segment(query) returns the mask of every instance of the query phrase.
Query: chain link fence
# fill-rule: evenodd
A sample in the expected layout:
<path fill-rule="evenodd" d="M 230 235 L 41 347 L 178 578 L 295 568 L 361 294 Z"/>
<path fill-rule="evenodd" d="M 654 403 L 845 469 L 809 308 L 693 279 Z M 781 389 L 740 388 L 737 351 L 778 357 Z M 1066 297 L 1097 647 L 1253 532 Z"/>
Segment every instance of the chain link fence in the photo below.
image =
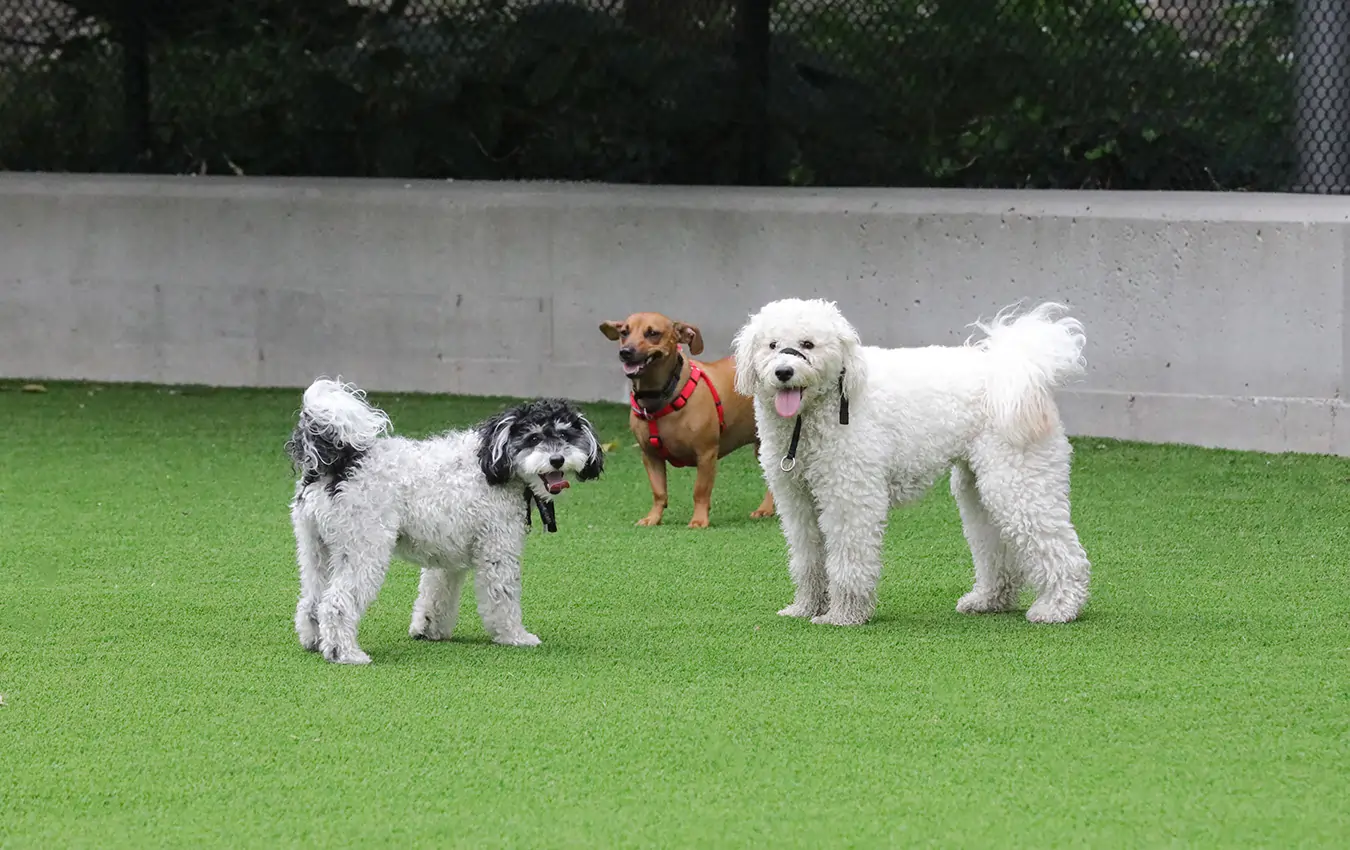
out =
<path fill-rule="evenodd" d="M 461 0 L 0 0 L 0 169 L 480 179 L 544 179 L 725 185 L 734 184 L 1346 191 L 1350 178 L 1350 2 L 1339 0 Z"/>

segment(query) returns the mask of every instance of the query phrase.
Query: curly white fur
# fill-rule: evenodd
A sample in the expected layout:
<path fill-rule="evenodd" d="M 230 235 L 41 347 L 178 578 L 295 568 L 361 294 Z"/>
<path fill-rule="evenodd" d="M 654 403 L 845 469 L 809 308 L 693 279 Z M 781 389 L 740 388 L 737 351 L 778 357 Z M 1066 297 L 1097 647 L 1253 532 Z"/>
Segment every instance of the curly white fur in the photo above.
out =
<path fill-rule="evenodd" d="M 521 559 L 527 524 L 526 488 L 539 500 L 550 501 L 568 485 L 568 475 L 584 481 L 600 476 L 604 456 L 588 420 L 563 400 L 538 400 L 520 405 L 470 430 L 452 431 L 424 440 L 380 436 L 390 427 L 387 415 L 365 402 L 363 393 L 349 385 L 321 379 L 306 390 L 298 424 L 286 447 L 302 472 L 291 507 L 300 572 L 300 593 L 294 624 L 302 646 L 338 663 L 365 664 L 371 659 L 357 644 L 358 622 L 382 585 L 390 559 L 395 555 L 423 567 L 410 628 L 412 637 L 448 641 L 456 625 L 464 582 L 473 571 L 479 613 L 487 633 L 500 645 L 533 646 L 541 641 L 523 627 L 521 605 Z"/>
<path fill-rule="evenodd" d="M 1029 445 L 1050 432 L 1057 415 L 1052 391 L 1067 379 L 1081 375 L 1087 367 L 1082 353 L 1086 340 L 1081 321 L 1062 315 L 1067 309 L 1064 305 L 1047 302 L 1020 316 L 1010 307 L 999 312 L 992 321 L 972 323 L 987 336 L 972 345 L 993 355 L 986 360 L 985 404 L 997 428 L 1019 445 Z"/>
<path fill-rule="evenodd" d="M 768 303 L 741 328 L 732 344 L 737 364 L 736 390 L 753 396 L 761 444 L 760 461 L 777 505 L 789 550 L 789 571 L 797 590 L 793 603 L 778 613 L 825 624 L 852 625 L 868 621 L 875 610 L 883 536 L 890 507 L 921 496 L 947 468 L 974 560 L 975 587 L 956 603 L 960 613 L 1011 611 L 1023 584 L 1031 584 L 1038 597 L 1025 616 L 1033 622 L 1069 622 L 1078 616 L 1087 598 L 1090 566 L 1070 519 L 1069 492 L 1070 448 L 1052 395 L 1055 388 L 1083 370 L 1084 332 L 1078 320 L 1060 316 L 1061 305 L 1046 304 L 1020 316 L 1005 310 L 981 328 L 987 336 L 968 345 L 891 349 L 862 346 L 858 334 L 832 301 L 789 299 Z M 785 460 L 797 416 L 802 425 L 795 463 Z M 849 424 L 840 423 L 841 392 L 848 400 Z"/>

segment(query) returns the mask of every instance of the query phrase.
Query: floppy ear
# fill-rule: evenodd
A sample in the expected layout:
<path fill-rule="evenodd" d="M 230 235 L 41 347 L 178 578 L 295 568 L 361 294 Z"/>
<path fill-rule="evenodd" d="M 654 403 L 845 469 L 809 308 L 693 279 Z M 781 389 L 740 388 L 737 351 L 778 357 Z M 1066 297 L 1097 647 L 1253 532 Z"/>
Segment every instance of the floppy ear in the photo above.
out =
<path fill-rule="evenodd" d="M 514 412 L 507 411 L 496 415 L 479 426 L 480 436 L 478 451 L 479 464 L 486 479 L 490 485 L 504 484 L 510 479 L 512 470 L 512 459 L 507 452 L 511 426 L 517 420 Z"/>
<path fill-rule="evenodd" d="M 861 341 L 856 329 L 844 319 L 844 328 L 841 338 L 841 365 L 844 369 L 843 378 L 843 392 L 853 406 L 857 401 L 863 397 L 867 383 L 867 366 L 860 354 Z"/>
<path fill-rule="evenodd" d="M 688 346 L 691 354 L 696 356 L 702 353 L 704 345 L 700 330 L 695 326 L 676 321 L 674 327 L 681 342 Z"/>
<path fill-rule="evenodd" d="M 589 451 L 587 461 L 578 475 L 579 480 L 593 480 L 599 478 L 604 469 L 604 453 L 597 436 L 592 425 L 584 416 L 578 415 L 578 420 L 586 434 Z"/>
<path fill-rule="evenodd" d="M 624 323 L 620 321 L 607 321 L 600 324 L 599 328 L 604 336 L 613 341 L 618 341 L 621 336 L 620 328 Z"/>
<path fill-rule="evenodd" d="M 755 317 L 751 317 L 738 331 L 732 341 L 732 353 L 735 363 L 735 371 L 734 388 L 737 393 L 747 396 L 753 395 L 756 388 L 756 373 L 754 367 L 754 353 L 758 334 Z"/>

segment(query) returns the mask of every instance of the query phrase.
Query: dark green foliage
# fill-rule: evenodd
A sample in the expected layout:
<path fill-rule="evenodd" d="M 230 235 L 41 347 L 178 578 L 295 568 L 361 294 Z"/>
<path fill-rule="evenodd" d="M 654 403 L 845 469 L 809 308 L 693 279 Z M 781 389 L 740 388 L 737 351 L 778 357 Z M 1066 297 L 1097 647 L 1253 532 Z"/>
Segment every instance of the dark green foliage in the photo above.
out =
<path fill-rule="evenodd" d="M 169 172 L 481 179 L 557 179 L 649 183 L 724 184 L 737 182 L 747 137 L 745 89 L 732 52 L 731 7 L 700 28 L 629 27 L 617 4 L 611 11 L 555 2 L 522 7 L 497 0 L 469 0 L 428 18 L 352 6 L 341 0 L 192 0 L 81 0 L 76 5 L 103 26 L 25 64 L 13 63 L 0 79 L 0 168 L 117 171 L 128 167 L 121 70 L 130 10 L 141 9 L 150 52 L 153 168 Z M 1144 14 L 1133 0 L 940 0 L 783 7 L 775 14 L 770 59 L 768 181 L 781 184 L 1174 189 L 1281 189 L 1291 167 L 1290 0 L 1244 5 L 1213 24 L 1203 40 Z"/>
<path fill-rule="evenodd" d="M 831 125 L 797 128 L 803 159 L 811 168 L 804 180 L 831 183 L 925 183 L 934 185 L 1144 189 L 1277 188 L 1291 164 L 1287 134 L 1292 108 L 1291 70 L 1279 56 L 1289 50 L 1288 0 L 1248 20 L 1228 20 L 1216 46 L 1187 42 L 1172 25 L 1144 15 L 1135 0 L 1002 0 L 994 13 L 986 0 L 896 0 L 866 20 L 844 7 L 831 7 L 816 14 L 796 33 L 802 49 L 837 58 L 831 70 L 853 84 L 855 104 L 846 111 L 870 116 L 870 131 L 860 135 L 859 161 L 835 163 L 830 155 L 848 157 Z M 791 121 L 794 98 L 784 98 L 784 117 Z"/>

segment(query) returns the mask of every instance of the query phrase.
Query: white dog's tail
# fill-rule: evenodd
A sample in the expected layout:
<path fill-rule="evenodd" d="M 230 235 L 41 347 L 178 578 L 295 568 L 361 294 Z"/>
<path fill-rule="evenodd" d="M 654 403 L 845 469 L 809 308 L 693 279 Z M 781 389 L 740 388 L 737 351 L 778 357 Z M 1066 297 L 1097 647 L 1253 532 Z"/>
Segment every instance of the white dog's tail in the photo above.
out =
<path fill-rule="evenodd" d="M 339 375 L 338 381 L 320 377 L 305 390 L 298 422 L 286 446 L 286 451 L 301 472 L 306 483 L 326 477 L 342 477 L 351 465 L 373 446 L 378 438 L 390 431 L 390 420 L 386 414 L 366 401 L 364 392 L 351 383 L 342 383 Z"/>
<path fill-rule="evenodd" d="M 1082 351 L 1087 340 L 1081 322 L 1063 314 L 1068 308 L 1056 303 L 1045 303 L 1019 316 L 1012 307 L 999 312 L 991 322 L 974 324 L 987 335 L 974 345 L 987 353 L 985 403 L 994 427 L 1017 444 L 1027 445 L 1045 436 L 1059 420 L 1053 397 L 1054 390 L 1071 378 L 1082 374 L 1087 366 Z"/>

